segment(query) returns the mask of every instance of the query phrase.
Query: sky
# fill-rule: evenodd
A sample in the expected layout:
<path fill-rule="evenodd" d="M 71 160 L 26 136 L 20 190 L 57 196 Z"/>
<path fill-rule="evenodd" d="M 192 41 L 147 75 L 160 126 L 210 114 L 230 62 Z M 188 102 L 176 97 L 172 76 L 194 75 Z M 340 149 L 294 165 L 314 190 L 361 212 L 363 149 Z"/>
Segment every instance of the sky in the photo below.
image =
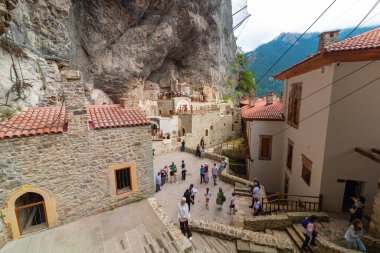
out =
<path fill-rule="evenodd" d="M 248 11 L 251 15 L 247 22 L 239 27 L 235 32 L 235 36 L 238 36 L 237 44 L 242 48 L 244 52 L 251 51 L 261 44 L 269 42 L 283 32 L 303 33 L 334 0 L 247 0 Z M 318 32 L 351 27 L 355 27 L 378 0 L 337 0 L 331 7 L 309 31 L 312 32 Z M 380 3 L 370 14 L 361 27 L 376 25 L 380 25 Z M 234 6 L 241 4 L 241 0 L 231 0 Z"/>

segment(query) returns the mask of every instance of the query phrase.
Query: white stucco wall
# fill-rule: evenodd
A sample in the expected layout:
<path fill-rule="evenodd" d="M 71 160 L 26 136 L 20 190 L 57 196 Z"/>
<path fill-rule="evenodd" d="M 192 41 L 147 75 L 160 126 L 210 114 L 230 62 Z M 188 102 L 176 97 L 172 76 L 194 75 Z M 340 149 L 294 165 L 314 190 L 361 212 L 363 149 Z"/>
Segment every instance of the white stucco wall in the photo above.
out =
<path fill-rule="evenodd" d="M 178 128 L 178 116 L 173 116 L 171 117 L 161 117 L 160 120 L 160 128 L 163 132 L 164 134 L 168 133 L 172 134 L 172 133 L 174 130 L 177 134 Z"/>
<path fill-rule="evenodd" d="M 367 213 L 371 213 L 373 200 L 376 194 L 380 173 L 380 168 L 379 164 L 360 154 L 354 151 L 354 147 L 371 148 L 379 148 L 380 142 L 380 80 L 377 81 L 331 106 L 330 110 L 328 131 L 327 132 L 324 168 L 321 191 L 324 196 L 324 208 L 331 211 L 341 211 L 344 193 L 345 183 L 338 183 L 337 179 L 353 180 L 364 182 L 362 193 L 367 199 Z M 376 62 L 335 83 L 332 90 L 332 102 L 366 84 L 380 75 L 380 62 Z M 334 80 L 337 80 L 368 63 L 369 62 L 358 62 L 354 63 L 340 63 L 340 65 L 335 67 Z"/>
<path fill-rule="evenodd" d="M 281 185 L 281 169 L 283 149 L 283 144 L 284 138 L 283 133 L 279 133 L 284 130 L 285 125 L 284 121 L 254 121 L 248 123 L 250 135 L 249 139 L 251 157 L 253 161 L 252 167 L 250 171 L 250 179 L 254 178 L 258 178 L 261 183 L 265 186 L 266 191 L 270 192 L 274 192 L 282 190 Z M 271 160 L 259 160 L 260 148 L 260 135 L 272 135 L 272 141 Z"/>
<path fill-rule="evenodd" d="M 304 121 L 303 119 L 320 110 L 330 104 L 331 86 L 330 86 L 306 98 L 305 97 L 325 86 L 332 82 L 333 77 L 334 63 L 324 67 L 324 71 L 318 69 L 292 78 L 286 81 L 285 88 L 285 108 L 287 109 L 290 88 L 289 88 L 292 83 L 302 82 L 302 90 L 300 112 L 300 121 L 298 130 L 286 124 L 287 129 L 284 133 L 281 182 L 281 190 L 284 190 L 284 183 L 285 171 L 289 177 L 289 194 L 318 196 L 320 192 L 323 162 L 328 120 L 329 108 L 322 111 Z M 311 182 L 309 187 L 301 176 L 302 172 L 302 158 L 301 154 L 303 154 L 313 162 L 312 167 Z M 291 171 L 286 168 L 286 163 L 288 139 L 289 137 L 294 143 L 292 169 Z M 287 110 L 286 109 L 285 114 L 287 118 Z"/>

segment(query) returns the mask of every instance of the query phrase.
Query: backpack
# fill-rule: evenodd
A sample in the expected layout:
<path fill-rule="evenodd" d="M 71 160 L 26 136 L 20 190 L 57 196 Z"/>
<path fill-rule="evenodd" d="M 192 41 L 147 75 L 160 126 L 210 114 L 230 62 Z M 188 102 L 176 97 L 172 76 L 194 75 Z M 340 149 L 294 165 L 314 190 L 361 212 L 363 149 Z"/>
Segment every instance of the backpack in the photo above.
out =
<path fill-rule="evenodd" d="M 309 219 L 306 217 L 302 220 L 301 224 L 303 228 L 307 229 L 307 225 L 309 224 Z"/>
<path fill-rule="evenodd" d="M 222 202 L 225 202 L 226 200 L 226 198 L 223 194 L 222 196 Z"/>

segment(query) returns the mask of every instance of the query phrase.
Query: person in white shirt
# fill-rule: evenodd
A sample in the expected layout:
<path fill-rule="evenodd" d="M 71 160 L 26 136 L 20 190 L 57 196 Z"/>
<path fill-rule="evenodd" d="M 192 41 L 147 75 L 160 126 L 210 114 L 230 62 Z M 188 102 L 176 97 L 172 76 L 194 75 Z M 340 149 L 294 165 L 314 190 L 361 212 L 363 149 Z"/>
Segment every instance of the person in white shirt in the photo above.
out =
<path fill-rule="evenodd" d="M 258 181 L 256 180 L 255 179 L 254 184 L 252 190 L 252 203 L 250 207 L 250 208 L 254 208 L 255 200 L 256 198 L 259 199 L 260 191 L 260 185 Z"/>
<path fill-rule="evenodd" d="M 178 206 L 177 216 L 179 220 L 181 232 L 191 240 L 192 240 L 192 235 L 188 222 L 190 215 L 188 206 L 186 202 L 186 198 L 182 196 L 181 201 Z"/>
<path fill-rule="evenodd" d="M 363 223 L 358 219 L 354 219 L 352 223 L 349 227 L 345 234 L 344 239 L 346 239 L 348 246 L 349 249 L 353 249 L 354 251 L 357 247 L 358 248 L 360 252 L 366 252 L 366 248 L 360 238 L 361 237 L 363 236 Z"/>
<path fill-rule="evenodd" d="M 234 192 L 233 191 L 230 203 L 230 214 L 231 214 L 235 215 L 237 211 L 235 203 L 236 199 L 235 195 L 237 194 Z"/>
<path fill-rule="evenodd" d="M 206 199 L 206 209 L 209 210 L 209 201 L 211 197 L 211 192 L 208 187 L 207 189 L 206 187 L 205 201 Z"/>

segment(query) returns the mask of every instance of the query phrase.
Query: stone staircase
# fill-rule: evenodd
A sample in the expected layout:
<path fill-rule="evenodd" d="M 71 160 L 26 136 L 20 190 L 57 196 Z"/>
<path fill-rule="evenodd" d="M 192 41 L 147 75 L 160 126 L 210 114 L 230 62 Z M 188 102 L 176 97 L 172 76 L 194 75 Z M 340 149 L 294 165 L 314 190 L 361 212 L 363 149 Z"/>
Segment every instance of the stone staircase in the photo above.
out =
<path fill-rule="evenodd" d="M 236 247 L 236 243 L 233 241 L 223 240 L 216 237 L 208 236 L 203 234 L 197 233 L 193 233 L 193 238 L 191 242 L 192 242 L 193 248 L 191 252 L 196 253 L 234 253 L 238 252 Z"/>
<path fill-rule="evenodd" d="M 300 224 L 294 224 L 290 227 L 287 227 L 286 230 L 287 233 L 294 244 L 295 245 L 298 252 L 302 252 L 301 249 L 302 243 L 303 245 L 304 235 Z M 307 248 L 308 250 L 308 252 L 315 252 L 314 247 L 309 245 Z"/>
<path fill-rule="evenodd" d="M 147 253 L 178 253 L 183 252 L 178 246 L 173 238 L 168 231 L 161 233 L 158 228 L 150 228 L 148 233 L 145 227 L 141 228 L 133 229 L 126 231 L 124 236 L 120 238 L 113 238 L 104 242 L 104 253 L 119 252 L 128 252 L 132 253 L 136 252 Z"/>

